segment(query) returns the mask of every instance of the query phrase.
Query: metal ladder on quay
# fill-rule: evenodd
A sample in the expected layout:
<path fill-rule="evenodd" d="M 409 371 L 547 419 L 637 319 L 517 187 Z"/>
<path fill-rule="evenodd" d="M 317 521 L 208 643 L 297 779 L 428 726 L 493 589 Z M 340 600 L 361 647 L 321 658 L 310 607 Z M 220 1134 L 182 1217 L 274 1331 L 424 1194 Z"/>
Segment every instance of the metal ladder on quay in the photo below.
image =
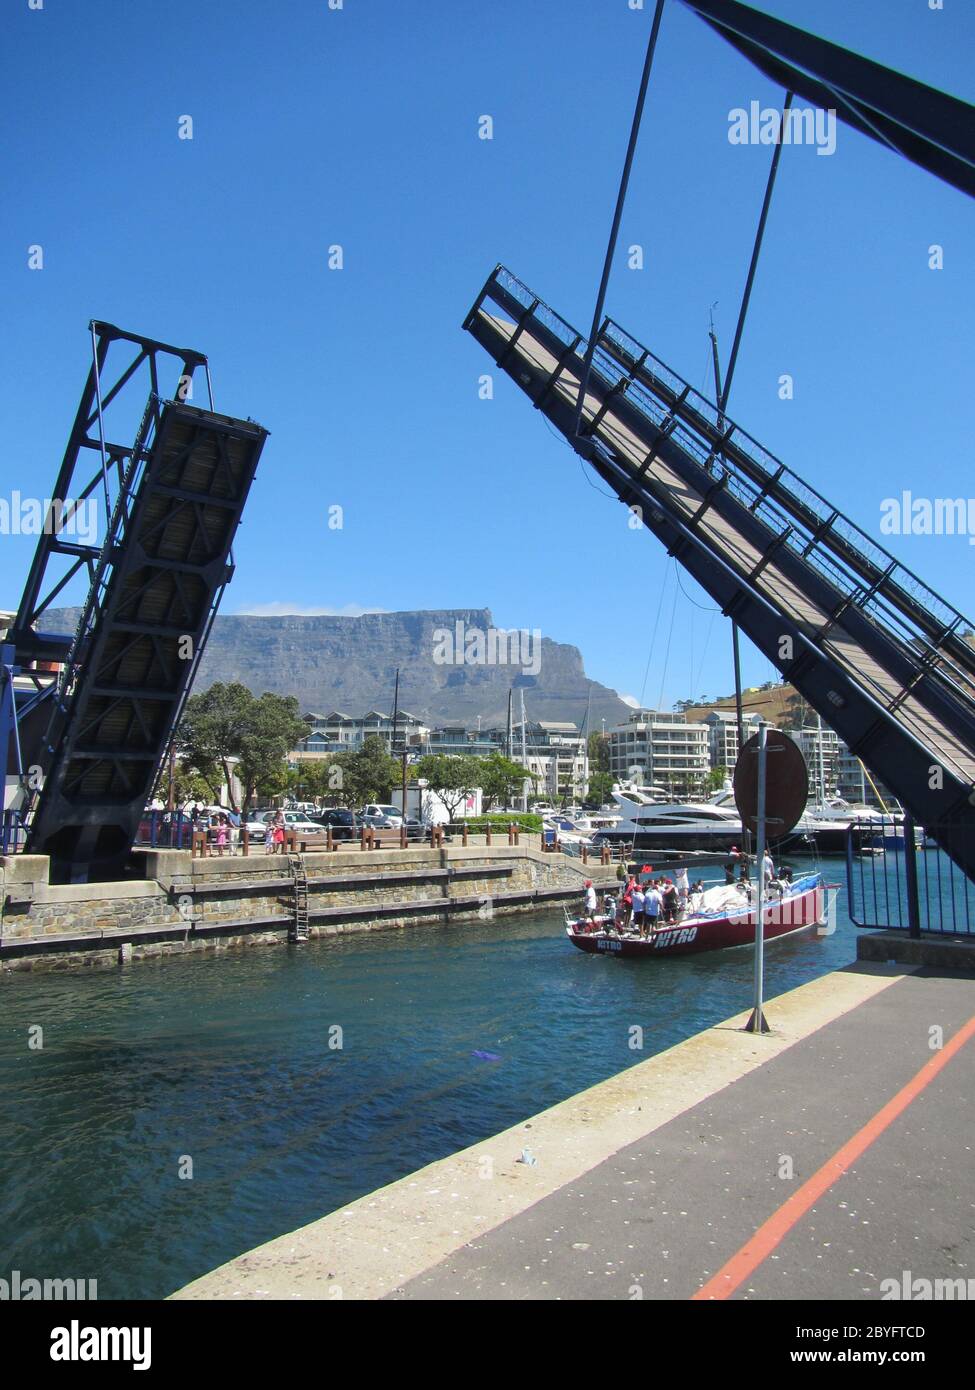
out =
<path fill-rule="evenodd" d="M 309 938 L 308 899 L 308 883 L 304 864 L 301 854 L 294 853 L 289 855 L 289 866 L 293 882 L 293 922 L 289 940 L 293 942 L 306 942 Z"/>

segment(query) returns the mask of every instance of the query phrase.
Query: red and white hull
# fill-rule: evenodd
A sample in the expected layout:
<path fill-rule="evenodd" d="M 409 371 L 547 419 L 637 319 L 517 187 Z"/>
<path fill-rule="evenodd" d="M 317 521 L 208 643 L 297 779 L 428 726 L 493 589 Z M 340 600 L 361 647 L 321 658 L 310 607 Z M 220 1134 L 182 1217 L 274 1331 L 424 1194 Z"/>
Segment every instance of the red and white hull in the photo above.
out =
<path fill-rule="evenodd" d="M 588 953 L 630 957 L 657 957 L 723 949 L 754 944 L 756 934 L 757 916 L 754 903 L 750 905 L 743 900 L 740 909 L 734 906 L 721 912 L 689 913 L 677 924 L 662 924 L 646 938 L 633 934 L 591 929 L 591 924 L 583 920 L 567 923 L 566 932 L 573 945 Z M 770 902 L 763 910 L 764 937 L 766 941 L 801 933 L 810 933 L 823 927 L 827 920 L 827 888 L 817 874 L 798 883 L 794 892 Z"/>

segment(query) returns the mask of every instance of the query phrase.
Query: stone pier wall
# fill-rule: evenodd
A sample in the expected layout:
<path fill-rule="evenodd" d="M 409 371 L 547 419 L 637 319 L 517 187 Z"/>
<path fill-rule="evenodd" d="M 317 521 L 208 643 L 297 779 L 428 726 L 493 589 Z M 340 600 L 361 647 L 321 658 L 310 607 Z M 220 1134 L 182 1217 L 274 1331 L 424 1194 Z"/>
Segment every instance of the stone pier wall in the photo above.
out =
<path fill-rule="evenodd" d="M 286 943 L 292 926 L 294 900 L 288 858 L 278 855 L 192 858 L 188 851 L 136 851 L 144 877 L 122 882 L 62 885 L 49 884 L 47 856 L 20 855 L 0 857 L 0 970 L 104 966 L 142 957 L 245 945 Z M 426 922 L 484 920 L 580 899 L 584 878 L 610 883 L 615 871 L 525 846 L 451 846 L 438 849 L 349 850 L 305 854 L 310 936 L 405 927 Z"/>

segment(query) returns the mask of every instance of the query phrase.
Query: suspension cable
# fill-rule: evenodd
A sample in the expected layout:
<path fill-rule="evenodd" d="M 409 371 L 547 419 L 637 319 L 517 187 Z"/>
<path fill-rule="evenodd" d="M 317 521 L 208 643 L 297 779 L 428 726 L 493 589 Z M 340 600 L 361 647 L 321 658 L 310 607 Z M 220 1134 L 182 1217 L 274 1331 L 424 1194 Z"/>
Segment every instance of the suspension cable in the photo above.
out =
<path fill-rule="evenodd" d="M 741 305 L 733 344 L 723 387 L 718 405 L 723 418 L 730 392 L 762 243 L 783 144 L 783 137 L 794 94 L 791 90 L 786 93 L 779 134 L 774 150 L 763 203 Z"/>
<path fill-rule="evenodd" d="M 657 0 L 650 36 L 619 189 L 615 211 L 584 363 L 584 368 L 577 401 L 573 435 L 579 437 L 583 409 L 595 348 L 596 338 L 599 328 L 631 171 L 665 0 Z"/>

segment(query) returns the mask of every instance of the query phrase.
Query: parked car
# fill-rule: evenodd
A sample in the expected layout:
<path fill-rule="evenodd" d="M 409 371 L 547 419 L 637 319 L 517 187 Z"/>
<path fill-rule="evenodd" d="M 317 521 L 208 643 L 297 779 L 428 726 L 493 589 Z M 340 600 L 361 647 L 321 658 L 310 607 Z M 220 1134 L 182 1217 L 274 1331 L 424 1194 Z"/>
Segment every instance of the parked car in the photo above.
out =
<path fill-rule="evenodd" d="M 358 838 L 363 824 L 360 818 L 350 810 L 343 808 L 331 808 L 318 813 L 313 819 L 326 830 L 331 826 L 333 840 L 349 840 Z"/>
<path fill-rule="evenodd" d="M 396 807 L 388 804 L 370 803 L 363 808 L 359 814 L 365 822 L 379 828 L 399 828 L 403 822 L 402 812 Z"/>
<path fill-rule="evenodd" d="M 307 838 L 324 837 L 325 832 L 324 826 L 317 822 L 309 820 L 304 813 L 286 810 L 280 813 L 283 815 L 286 828 L 293 831 L 301 838 Z M 264 824 L 265 828 L 273 822 L 278 813 L 275 809 L 258 813 L 258 819 Z"/>

